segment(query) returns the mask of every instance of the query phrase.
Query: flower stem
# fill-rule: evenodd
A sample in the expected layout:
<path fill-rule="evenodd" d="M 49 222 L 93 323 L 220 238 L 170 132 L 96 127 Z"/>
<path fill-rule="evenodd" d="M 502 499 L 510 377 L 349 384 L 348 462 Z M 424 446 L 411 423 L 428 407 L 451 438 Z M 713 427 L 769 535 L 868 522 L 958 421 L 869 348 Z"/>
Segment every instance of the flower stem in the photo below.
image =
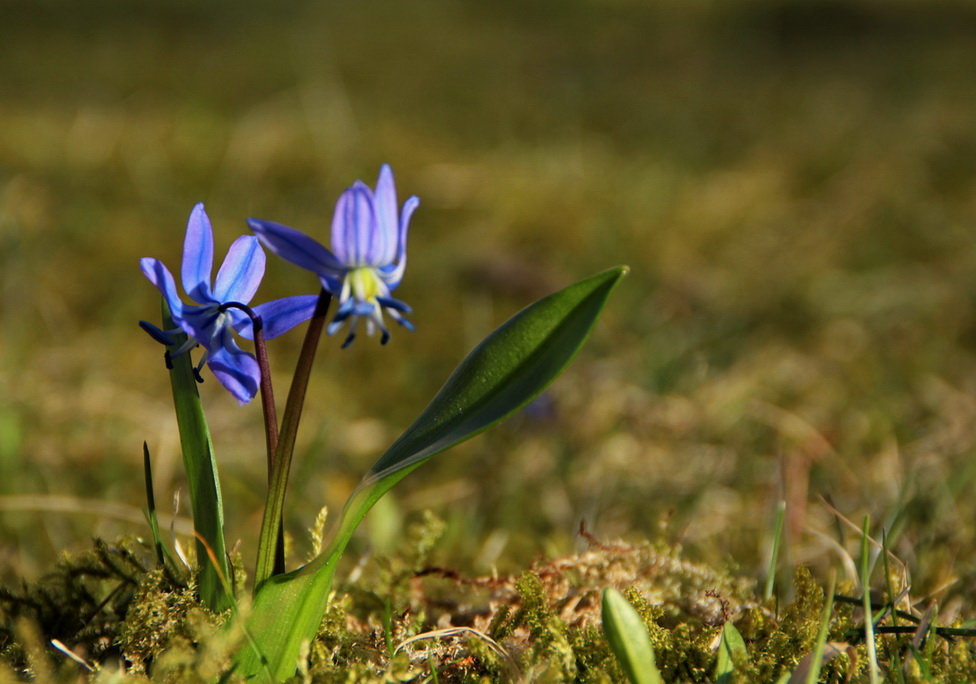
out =
<path fill-rule="evenodd" d="M 263 320 L 247 306 L 237 302 L 227 302 L 220 309 L 236 308 L 248 315 L 252 323 L 255 352 L 260 372 L 260 390 L 266 438 L 268 485 L 270 490 L 274 469 L 274 464 L 279 436 L 279 428 L 266 342 L 263 331 Z M 283 520 L 279 520 L 279 528 L 275 545 L 275 572 L 284 572 L 284 539 Z"/>
<path fill-rule="evenodd" d="M 270 576 L 284 572 L 284 563 L 281 532 L 283 506 L 290 466 L 312 366 L 332 297 L 324 288 L 319 295 L 315 311 L 309 323 L 287 399 L 272 464 L 268 493 L 260 535 L 255 575 L 255 590 Z"/>
<path fill-rule="evenodd" d="M 260 372 L 260 390 L 266 437 L 267 465 L 269 484 L 272 476 L 273 466 L 278 439 L 278 424 L 266 342 L 263 331 L 263 321 L 251 308 L 238 302 L 227 302 L 220 306 L 221 311 L 233 308 L 242 311 L 251 319 L 256 359 L 258 363 Z"/>

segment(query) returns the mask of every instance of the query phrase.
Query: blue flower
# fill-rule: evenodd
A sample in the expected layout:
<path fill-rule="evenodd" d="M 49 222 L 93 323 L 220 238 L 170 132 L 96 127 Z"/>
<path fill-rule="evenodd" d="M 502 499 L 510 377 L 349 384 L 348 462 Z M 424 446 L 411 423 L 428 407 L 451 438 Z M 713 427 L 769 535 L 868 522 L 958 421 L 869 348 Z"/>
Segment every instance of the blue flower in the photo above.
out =
<path fill-rule="evenodd" d="M 384 321 L 384 312 L 410 331 L 414 326 L 403 316 L 411 311 L 406 304 L 392 297 L 390 293 L 400 285 L 406 265 L 406 246 L 409 221 L 420 200 L 416 197 L 408 198 L 399 212 L 393 173 L 388 164 L 381 167 L 375 191 L 359 180 L 344 192 L 337 201 L 332 224 L 332 251 L 301 232 L 277 223 L 249 218 L 250 227 L 268 249 L 282 258 L 317 274 L 324 288 L 338 298 L 338 309 L 327 329 L 329 335 L 335 334 L 348 319 L 350 328 L 342 347 L 348 346 L 355 337 L 358 318 L 365 318 L 367 334 L 373 335 L 377 329 L 381 332 L 381 343 L 385 344 L 390 336 Z"/>
<path fill-rule="evenodd" d="M 253 398 L 259 388 L 260 370 L 255 357 L 240 348 L 234 338 L 233 331 L 248 339 L 254 338 L 252 320 L 245 312 L 228 304 L 248 304 L 259 286 L 265 270 L 265 254 L 254 236 L 241 236 L 232 244 L 212 286 L 213 236 L 211 225 L 201 202 L 191 212 L 185 237 L 181 275 L 184 289 L 195 305 L 185 305 L 178 296 L 173 276 L 163 263 L 153 257 L 140 260 L 141 271 L 163 295 L 177 328 L 163 331 L 149 323 L 141 322 L 142 327 L 161 343 L 173 345 L 172 334 L 185 333 L 189 339 L 173 353 L 185 353 L 199 344 L 206 350 L 197 367 L 198 372 L 205 362 L 223 386 L 242 404 Z M 264 335 L 270 340 L 309 318 L 314 310 L 316 296 L 299 296 L 281 299 L 254 307 L 252 311 L 261 318 Z"/>

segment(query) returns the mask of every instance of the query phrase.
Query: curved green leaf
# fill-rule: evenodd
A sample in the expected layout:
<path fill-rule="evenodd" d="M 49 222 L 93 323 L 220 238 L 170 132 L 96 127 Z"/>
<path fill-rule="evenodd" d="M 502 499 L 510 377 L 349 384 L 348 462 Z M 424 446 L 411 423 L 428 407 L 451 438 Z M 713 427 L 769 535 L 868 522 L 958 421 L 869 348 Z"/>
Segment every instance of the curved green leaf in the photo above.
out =
<path fill-rule="evenodd" d="M 423 413 L 371 468 L 368 478 L 376 481 L 477 434 L 530 401 L 556 377 L 578 351 L 615 285 L 626 272 L 626 267 L 617 267 L 591 277 L 543 299 L 518 313 L 477 346 L 453 373 Z"/>
<path fill-rule="evenodd" d="M 423 413 L 379 459 L 346 504 L 336 534 L 327 549 L 308 565 L 294 572 L 270 578 L 257 590 L 248 626 L 261 652 L 246 646 L 238 660 L 240 673 L 254 676 L 267 667 L 278 680 L 293 675 L 303 645 L 313 638 L 325 609 L 335 567 L 355 529 L 372 505 L 392 486 L 432 456 L 479 433 L 531 401 L 558 375 L 581 347 L 616 284 L 628 269 L 617 267 L 583 280 L 539 301 L 518 313 L 477 346 L 453 373 Z"/>

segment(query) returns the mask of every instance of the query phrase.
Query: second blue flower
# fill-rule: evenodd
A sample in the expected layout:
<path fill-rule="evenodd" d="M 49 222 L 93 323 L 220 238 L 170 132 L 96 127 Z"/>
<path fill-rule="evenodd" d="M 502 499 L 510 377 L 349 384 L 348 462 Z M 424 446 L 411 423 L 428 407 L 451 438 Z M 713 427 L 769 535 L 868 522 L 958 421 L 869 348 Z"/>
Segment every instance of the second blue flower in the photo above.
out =
<path fill-rule="evenodd" d="M 338 298 L 338 309 L 326 331 L 334 335 L 348 319 L 348 334 L 342 346 L 348 346 L 355 338 L 358 319 L 364 318 L 367 334 L 372 335 L 379 329 L 383 345 L 390 336 L 384 321 L 384 313 L 411 331 L 414 326 L 404 317 L 411 312 L 407 304 L 390 296 L 402 280 L 406 264 L 406 246 L 409 221 L 419 202 L 418 197 L 410 197 L 399 210 L 393 173 L 388 164 L 381 167 L 375 191 L 359 180 L 342 194 L 337 202 L 332 223 L 332 252 L 300 231 L 269 221 L 249 218 L 249 226 L 268 249 L 279 256 L 318 275 L 323 287 Z"/>

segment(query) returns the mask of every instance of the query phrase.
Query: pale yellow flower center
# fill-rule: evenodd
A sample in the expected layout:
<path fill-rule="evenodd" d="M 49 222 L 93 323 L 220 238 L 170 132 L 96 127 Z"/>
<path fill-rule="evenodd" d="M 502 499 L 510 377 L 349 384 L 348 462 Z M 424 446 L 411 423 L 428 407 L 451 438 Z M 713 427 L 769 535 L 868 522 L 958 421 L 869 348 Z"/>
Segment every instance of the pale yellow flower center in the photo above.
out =
<path fill-rule="evenodd" d="M 357 267 L 347 273 L 345 283 L 353 297 L 359 301 L 375 303 L 375 297 L 385 295 L 386 288 L 373 267 Z"/>

